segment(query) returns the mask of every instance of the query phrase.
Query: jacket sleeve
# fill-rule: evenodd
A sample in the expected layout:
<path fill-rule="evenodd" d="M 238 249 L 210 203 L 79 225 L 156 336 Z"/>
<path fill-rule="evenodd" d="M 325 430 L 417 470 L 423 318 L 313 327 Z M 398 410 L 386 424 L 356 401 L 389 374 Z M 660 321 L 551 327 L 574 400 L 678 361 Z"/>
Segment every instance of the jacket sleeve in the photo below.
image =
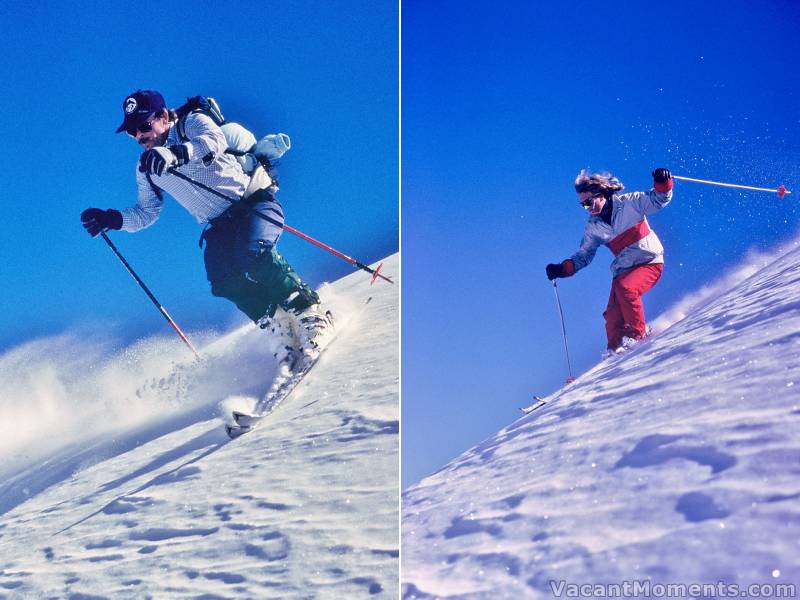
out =
<path fill-rule="evenodd" d="M 630 203 L 643 217 L 654 213 L 660 210 L 670 203 L 672 196 L 672 189 L 662 192 L 652 190 L 645 192 L 635 192 L 619 195 L 620 200 Z"/>
<path fill-rule="evenodd" d="M 575 272 L 576 272 L 589 265 L 595 256 L 597 249 L 603 243 L 600 239 L 592 233 L 591 222 L 586 224 L 586 227 L 578 251 L 569 258 L 573 263 Z"/>
<path fill-rule="evenodd" d="M 189 140 L 183 143 L 187 148 L 189 160 L 201 160 L 210 154 L 217 155 L 223 154 L 228 147 L 226 139 L 222 130 L 210 117 L 201 113 L 192 113 L 186 116 L 184 131 Z"/>
<path fill-rule="evenodd" d="M 138 163 L 137 161 L 136 179 L 138 191 L 138 197 L 137 202 L 134 206 L 121 210 L 122 218 L 122 230 L 130 232 L 134 232 L 146 228 L 155 222 L 158 218 L 163 206 L 163 199 L 158 197 L 144 174 L 138 171 Z"/>

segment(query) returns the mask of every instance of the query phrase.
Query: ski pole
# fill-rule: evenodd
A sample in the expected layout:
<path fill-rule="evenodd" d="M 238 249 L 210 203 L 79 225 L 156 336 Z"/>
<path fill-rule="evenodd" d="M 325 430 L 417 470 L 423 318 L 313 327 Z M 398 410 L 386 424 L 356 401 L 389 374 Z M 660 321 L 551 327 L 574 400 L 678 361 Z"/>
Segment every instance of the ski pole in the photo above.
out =
<path fill-rule="evenodd" d="M 767 192 L 776 193 L 782 200 L 785 196 L 792 193 L 782 185 L 775 189 L 727 183 L 685 177 L 676 175 L 672 175 L 673 179 L 718 186 Z"/>
<path fill-rule="evenodd" d="M 101 236 L 134 279 L 165 318 L 185 344 L 189 347 L 194 354 L 196 358 L 200 358 L 199 354 L 187 337 L 161 304 L 158 301 L 153 294 L 116 247 L 107 235 L 105 231 L 101 231 Z"/>
<path fill-rule="evenodd" d="M 390 283 L 395 283 L 390 278 L 380 273 L 382 262 L 375 270 L 362 263 L 336 250 L 330 246 L 321 242 L 286 224 L 280 222 L 257 211 L 251 207 L 247 205 L 248 210 L 253 214 L 315 245 L 348 262 L 356 267 L 369 273 L 372 275 L 372 284 L 378 277 Z M 169 173 L 178 177 L 227 201 L 232 204 L 237 204 L 241 201 L 230 197 L 214 189 L 179 172 L 174 167 L 167 170 Z"/>
<path fill-rule="evenodd" d="M 288 225 L 284 224 L 283 228 L 296 236 L 317 246 L 346 261 L 360 269 L 364 270 L 372 274 L 372 284 L 379 277 L 391 283 L 395 282 L 379 272 L 382 267 L 382 263 L 374 270 L 354 259 L 340 252 L 328 245 L 315 239 Z M 253 211 L 260 215 L 257 211 Z"/>
<path fill-rule="evenodd" d="M 566 384 L 572 383 L 575 379 L 572 373 L 567 337 L 563 312 L 556 281 L 554 279 L 553 283 L 557 304 L 561 322 L 562 334 L 564 343 L 569 376 L 566 380 Z"/>

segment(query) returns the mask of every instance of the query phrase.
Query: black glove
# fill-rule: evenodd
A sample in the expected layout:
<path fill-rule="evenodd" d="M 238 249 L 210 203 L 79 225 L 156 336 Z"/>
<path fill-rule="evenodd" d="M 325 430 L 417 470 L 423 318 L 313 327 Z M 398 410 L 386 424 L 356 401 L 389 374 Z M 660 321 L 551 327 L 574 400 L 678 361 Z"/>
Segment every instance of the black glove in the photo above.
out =
<path fill-rule="evenodd" d="M 103 230 L 108 229 L 119 230 L 122 226 L 122 215 L 118 210 L 112 209 L 104 210 L 96 208 L 88 208 L 82 212 L 80 216 L 83 226 L 92 237 L 96 236 Z"/>
<path fill-rule="evenodd" d="M 564 277 L 563 268 L 563 263 L 557 263 L 555 264 L 551 263 L 546 266 L 546 272 L 548 279 L 552 281 L 553 279 Z"/>
<path fill-rule="evenodd" d="M 156 147 L 146 151 L 140 156 L 139 172 L 161 176 L 167 170 L 173 167 L 182 165 L 189 161 L 187 146 L 183 145 L 174 145 L 167 148 L 162 146 Z"/>
<path fill-rule="evenodd" d="M 655 183 L 665 183 L 672 178 L 671 172 L 665 168 L 657 168 L 651 173 Z"/>

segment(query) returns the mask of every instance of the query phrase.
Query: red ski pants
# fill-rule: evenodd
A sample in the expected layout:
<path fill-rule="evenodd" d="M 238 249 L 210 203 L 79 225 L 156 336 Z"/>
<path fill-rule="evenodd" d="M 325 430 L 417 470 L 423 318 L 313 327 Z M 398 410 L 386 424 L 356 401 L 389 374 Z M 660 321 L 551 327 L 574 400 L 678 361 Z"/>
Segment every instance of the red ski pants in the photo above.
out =
<path fill-rule="evenodd" d="M 609 348 L 615 349 L 621 346 L 623 336 L 640 339 L 645 335 L 646 329 L 644 310 L 641 300 L 641 296 L 651 289 L 658 281 L 663 271 L 663 264 L 650 264 L 636 267 L 613 279 L 608 305 L 604 314 Z"/>

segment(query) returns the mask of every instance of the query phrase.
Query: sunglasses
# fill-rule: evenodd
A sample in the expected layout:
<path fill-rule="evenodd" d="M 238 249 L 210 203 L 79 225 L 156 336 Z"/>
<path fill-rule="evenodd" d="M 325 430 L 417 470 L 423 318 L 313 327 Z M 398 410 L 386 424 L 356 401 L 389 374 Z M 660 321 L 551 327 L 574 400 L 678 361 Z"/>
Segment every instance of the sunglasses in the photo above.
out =
<path fill-rule="evenodd" d="M 126 128 L 126 133 L 130 136 L 135 138 L 137 133 L 138 132 L 145 133 L 150 132 L 153 128 L 153 124 L 156 119 L 160 116 L 156 114 L 144 123 L 139 125 L 133 126 L 133 125 Z"/>
<path fill-rule="evenodd" d="M 593 203 L 594 199 L 598 198 L 603 196 L 601 194 L 597 194 L 579 202 L 582 207 L 588 211 L 591 207 Z"/>

